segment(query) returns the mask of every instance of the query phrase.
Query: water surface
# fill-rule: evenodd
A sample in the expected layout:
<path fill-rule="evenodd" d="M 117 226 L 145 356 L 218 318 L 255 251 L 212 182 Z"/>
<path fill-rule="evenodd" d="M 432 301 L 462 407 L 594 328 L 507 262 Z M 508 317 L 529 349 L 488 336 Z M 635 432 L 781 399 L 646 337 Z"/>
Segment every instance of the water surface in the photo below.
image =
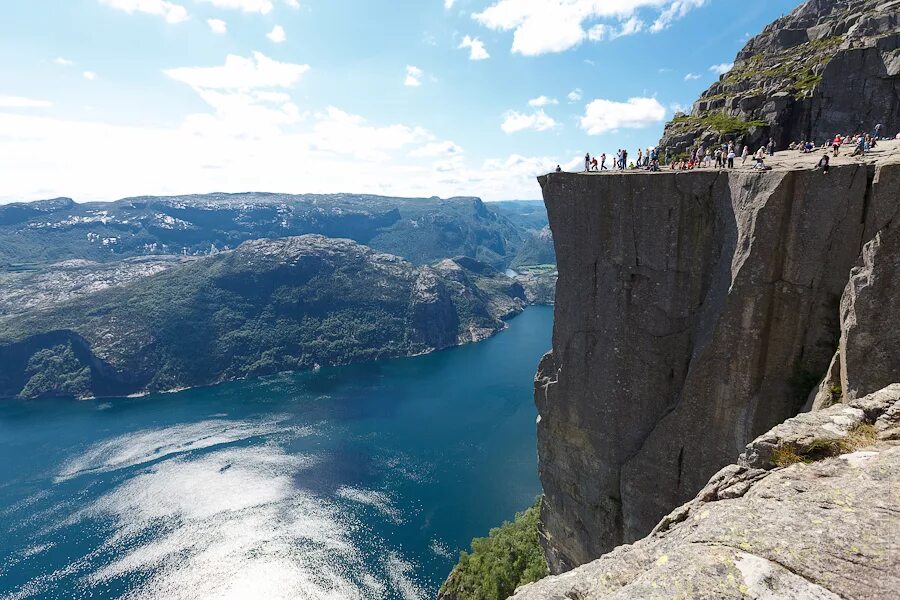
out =
<path fill-rule="evenodd" d="M 552 308 L 534 306 L 512 321 L 508 330 L 484 342 L 426 356 L 289 375 L 141 398 L 94 401 L 0 402 L 0 598 L 129 598 L 152 599 L 250 598 L 409 599 L 431 597 L 468 542 L 530 504 L 538 493 L 532 379 L 539 357 L 550 346 Z"/>

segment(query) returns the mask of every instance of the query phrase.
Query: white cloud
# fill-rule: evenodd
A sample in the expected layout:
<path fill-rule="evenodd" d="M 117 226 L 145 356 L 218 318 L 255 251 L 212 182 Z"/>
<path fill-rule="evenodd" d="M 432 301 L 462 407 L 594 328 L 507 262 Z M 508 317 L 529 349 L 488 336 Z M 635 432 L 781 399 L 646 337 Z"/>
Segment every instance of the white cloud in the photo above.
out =
<path fill-rule="evenodd" d="M 92 81 L 96 79 L 97 78 L 97 74 L 95 72 L 91 71 L 84 71 L 82 74 L 84 78 L 90 81 Z"/>
<path fill-rule="evenodd" d="M 46 108 L 52 106 L 52 102 L 41 100 L 37 100 L 25 97 L 0 95 L 0 108 Z"/>
<path fill-rule="evenodd" d="M 252 13 L 267 14 L 273 10 L 273 4 L 271 0 L 201 0 L 213 5 L 218 8 L 240 10 L 247 13 Z"/>
<path fill-rule="evenodd" d="M 53 60 L 53 62 L 58 65 L 66 67 L 74 65 L 74 62 L 70 60 L 63 57 L 58 57 Z"/>
<path fill-rule="evenodd" d="M 450 9 L 454 6 L 455 0 L 443 0 L 444 8 L 449 10 Z"/>
<path fill-rule="evenodd" d="M 271 32 L 265 36 L 274 43 L 278 44 L 286 41 L 286 33 L 284 29 L 281 25 L 275 25 Z"/>
<path fill-rule="evenodd" d="M 309 65 L 303 64 L 284 63 L 269 58 L 259 52 L 253 52 L 252 57 L 247 58 L 236 55 L 227 55 L 224 66 L 206 67 L 185 67 L 165 70 L 164 73 L 171 78 L 197 88 L 229 90 L 248 90 L 264 88 L 289 88 L 296 84 L 302 75 L 310 69 Z"/>
<path fill-rule="evenodd" d="M 167 22 L 172 23 L 176 23 L 184 21 L 188 19 L 188 11 L 182 6 L 166 0 L 99 0 L 99 2 L 112 8 L 124 11 L 130 14 L 137 12 L 160 16 L 164 17 Z"/>
<path fill-rule="evenodd" d="M 709 67 L 709 71 L 713 72 L 720 75 L 728 72 L 734 67 L 734 63 L 733 62 L 729 63 L 724 63 L 713 65 Z"/>
<path fill-rule="evenodd" d="M 594 100 L 587 105 L 585 113 L 581 120 L 581 126 L 589 135 L 595 135 L 622 128 L 642 128 L 660 122 L 665 118 L 666 110 L 655 98 L 635 97 L 624 103 L 601 99 Z"/>
<path fill-rule="evenodd" d="M 466 48 L 470 49 L 469 59 L 475 61 L 485 60 L 491 57 L 486 50 L 483 42 L 476 38 L 473 38 L 468 35 L 466 35 L 458 47 L 459 49 Z"/>
<path fill-rule="evenodd" d="M 492 4 L 483 11 L 472 15 L 475 20 L 490 29 L 506 31 L 513 31 L 512 51 L 526 56 L 565 51 L 578 45 L 586 39 L 594 41 L 636 33 L 645 29 L 644 22 L 636 17 L 639 11 L 650 9 L 657 11 L 658 15 L 649 31 L 658 32 L 669 26 L 672 21 L 683 16 L 690 10 L 704 5 L 707 0 L 495 0 Z M 621 23 L 618 27 L 609 23 L 596 23 L 599 19 Z"/>
<path fill-rule="evenodd" d="M 430 142 L 410 152 L 408 156 L 417 157 L 427 157 L 425 158 L 439 157 L 458 156 L 463 153 L 463 148 L 451 141 L 445 141 L 441 142 Z"/>
<path fill-rule="evenodd" d="M 211 30 L 213 32 L 217 34 L 223 34 L 227 33 L 227 23 L 220 19 L 216 19 L 212 18 L 207 20 L 207 23 Z"/>
<path fill-rule="evenodd" d="M 543 107 L 549 105 L 556 105 L 560 102 L 554 98 L 550 98 L 544 95 L 543 95 L 536 98 L 529 100 L 528 105 L 534 107 Z"/>
<path fill-rule="evenodd" d="M 575 103 L 581 100 L 583 96 L 583 91 L 579 88 L 577 88 L 568 93 L 567 98 L 570 103 Z"/>
<path fill-rule="evenodd" d="M 656 33 L 668 28 L 672 21 L 685 16 L 691 9 L 701 7 L 706 4 L 707 0 L 676 0 L 669 5 L 659 16 L 650 27 L 651 32 Z"/>
<path fill-rule="evenodd" d="M 411 65 L 407 65 L 406 70 L 406 77 L 404 81 L 404 85 L 410 87 L 419 87 L 421 84 L 421 79 L 424 74 L 423 70 L 417 67 Z"/>
<path fill-rule="evenodd" d="M 503 122 L 500 127 L 505 133 L 509 134 L 525 130 L 544 131 L 554 128 L 557 123 L 541 109 L 531 114 L 526 114 L 515 111 L 509 111 L 505 113 Z"/>
<path fill-rule="evenodd" d="M 670 104 L 670 110 L 674 113 L 689 113 L 691 108 L 690 105 L 685 105 L 677 102 Z"/>
<path fill-rule="evenodd" d="M 697 80 L 701 78 L 700 74 L 693 73 L 689 73 L 684 76 L 684 80 L 686 81 Z"/>
<path fill-rule="evenodd" d="M 300 8 L 300 4 L 299 0 L 285 0 L 285 3 L 290 7 L 295 9 L 299 9 Z"/>

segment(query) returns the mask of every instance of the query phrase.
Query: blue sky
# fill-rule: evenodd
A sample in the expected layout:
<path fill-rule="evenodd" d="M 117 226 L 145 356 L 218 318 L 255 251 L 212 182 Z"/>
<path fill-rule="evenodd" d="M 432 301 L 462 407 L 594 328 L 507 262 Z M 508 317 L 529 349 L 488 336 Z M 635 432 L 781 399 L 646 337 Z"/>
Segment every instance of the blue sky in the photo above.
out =
<path fill-rule="evenodd" d="M 132 195 L 246 191 L 311 192 L 359 192 L 419 196 L 477 195 L 491 200 L 541 197 L 534 176 L 561 164 L 575 169 L 583 153 L 652 146 L 675 109 L 689 104 L 726 68 L 750 35 L 799 4 L 799 0 L 732 1 L 715 0 L 9 0 L 0 6 L 0 203 L 67 195 L 80 201 L 109 200 Z"/>

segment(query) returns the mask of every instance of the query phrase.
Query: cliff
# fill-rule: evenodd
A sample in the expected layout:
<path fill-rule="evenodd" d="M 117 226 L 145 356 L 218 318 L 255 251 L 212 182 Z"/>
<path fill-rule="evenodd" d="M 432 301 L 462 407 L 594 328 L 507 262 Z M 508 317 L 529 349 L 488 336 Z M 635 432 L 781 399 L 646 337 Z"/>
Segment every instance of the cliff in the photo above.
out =
<path fill-rule="evenodd" d="M 900 384 L 895 384 L 872 395 L 789 420 L 751 443 L 735 463 L 720 470 L 692 501 L 669 513 L 648 537 L 632 545 L 621 546 L 600 559 L 565 574 L 522 587 L 512 598 L 516 600 L 666 600 L 677 598 L 732 600 L 791 598 L 809 600 L 876 599 L 895 597 L 900 585 L 897 505 L 900 501 Z"/>
<path fill-rule="evenodd" d="M 780 149 L 792 142 L 811 140 L 819 144 L 838 135 L 869 132 L 880 122 L 892 135 L 900 129 L 900 0 L 810 0 L 764 29 L 762 33 L 748 41 L 736 57 L 733 68 L 702 94 L 688 115 L 678 115 L 666 128 L 659 146 L 679 153 L 702 141 L 708 144 L 725 139 L 734 139 L 755 149 L 772 137 Z"/>
<path fill-rule="evenodd" d="M 553 173 L 540 178 L 556 246 L 559 273 L 552 352 L 542 360 L 536 380 L 539 466 L 545 497 L 542 507 L 542 535 L 551 571 L 559 573 L 595 559 L 619 545 L 643 538 L 670 509 L 694 496 L 715 472 L 730 462 L 748 442 L 801 410 L 818 384 L 831 395 L 819 405 L 858 399 L 900 379 L 900 354 L 897 350 L 897 291 L 900 232 L 900 154 L 895 143 L 884 143 L 864 161 L 841 158 L 827 176 L 809 166 L 799 167 L 793 152 L 770 172 L 749 170 L 597 174 Z"/>
<path fill-rule="evenodd" d="M 506 327 L 502 320 L 523 310 L 525 291 L 513 280 L 472 259 L 445 260 L 433 266 L 418 267 L 398 257 L 381 253 L 348 240 L 309 236 L 245 242 L 236 249 L 195 260 L 161 263 L 141 261 L 102 270 L 100 275 L 119 279 L 112 287 L 107 281 L 96 292 L 71 291 L 75 287 L 92 287 L 96 281 L 73 265 L 76 274 L 62 281 L 63 294 L 42 277 L 30 283 L 37 294 L 11 294 L 15 298 L 40 299 L 0 320 L 0 397 L 111 396 L 167 390 L 283 371 L 418 354 L 482 339 Z"/>

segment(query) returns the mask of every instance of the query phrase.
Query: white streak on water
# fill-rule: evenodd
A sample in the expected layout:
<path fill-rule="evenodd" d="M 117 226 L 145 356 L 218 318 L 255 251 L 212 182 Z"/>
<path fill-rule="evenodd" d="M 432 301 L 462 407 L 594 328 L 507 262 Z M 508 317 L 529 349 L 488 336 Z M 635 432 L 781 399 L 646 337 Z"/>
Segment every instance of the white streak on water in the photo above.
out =
<path fill-rule="evenodd" d="M 311 430 L 245 421 L 208 420 L 204 422 L 136 432 L 99 443 L 62 465 L 57 482 L 139 466 L 117 486 L 66 518 L 55 520 L 55 529 L 88 525 L 103 527 L 105 541 L 86 555 L 51 573 L 37 576 L 6 598 L 16 600 L 52 592 L 64 584 L 74 596 L 86 596 L 108 585 L 127 584 L 124 600 L 281 599 L 338 600 L 425 599 L 424 587 L 415 580 L 415 568 L 393 550 L 375 564 L 353 542 L 369 538 L 363 511 L 357 518 L 358 506 L 371 506 L 397 525 L 404 520 L 387 493 L 344 486 L 338 489 L 335 498 L 318 496 L 297 487 L 308 469 L 325 458 L 287 453 L 281 444 Z M 49 546 L 30 549 L 35 554 L 46 550 Z"/>
<path fill-rule="evenodd" d="M 270 434 L 280 431 L 276 422 L 260 423 L 244 421 L 208 420 L 159 429 L 151 429 L 124 435 L 94 445 L 82 454 L 66 462 L 62 467 L 55 481 L 60 482 L 87 473 L 106 472 L 139 465 L 179 453 L 202 449 Z"/>

